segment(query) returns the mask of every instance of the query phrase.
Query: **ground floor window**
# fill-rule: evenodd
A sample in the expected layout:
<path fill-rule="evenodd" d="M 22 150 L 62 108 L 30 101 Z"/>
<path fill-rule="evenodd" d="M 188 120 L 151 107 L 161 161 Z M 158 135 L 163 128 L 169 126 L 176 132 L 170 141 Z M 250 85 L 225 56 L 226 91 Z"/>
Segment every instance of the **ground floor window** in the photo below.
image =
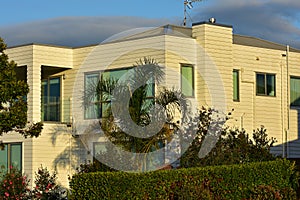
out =
<path fill-rule="evenodd" d="M 0 163 L 1 171 L 7 171 L 9 170 L 11 166 L 15 167 L 20 170 L 22 170 L 22 143 L 10 143 L 8 144 L 4 144 L 4 145 L 0 150 Z"/>

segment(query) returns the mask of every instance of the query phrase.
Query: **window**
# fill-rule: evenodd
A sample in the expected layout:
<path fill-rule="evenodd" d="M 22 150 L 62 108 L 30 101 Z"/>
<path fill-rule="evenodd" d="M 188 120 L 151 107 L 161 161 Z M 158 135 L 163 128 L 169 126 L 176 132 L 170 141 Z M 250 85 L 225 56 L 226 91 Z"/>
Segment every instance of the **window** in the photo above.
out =
<path fill-rule="evenodd" d="M 56 78 L 51 78 L 42 80 L 42 121 L 60 121 L 60 94 L 61 86 L 60 82 L 60 77 L 54 77 Z"/>
<path fill-rule="evenodd" d="M 4 170 L 5 171 L 9 170 L 9 167 L 12 166 L 16 167 L 17 169 L 22 170 L 22 144 L 20 143 L 13 143 L 9 144 L 4 144 L 4 148 L 2 149 L 0 149 L 0 171 Z"/>
<path fill-rule="evenodd" d="M 256 94 L 258 95 L 273 96 L 277 95 L 275 93 L 275 74 L 260 73 L 256 73 Z"/>
<path fill-rule="evenodd" d="M 194 70 L 192 65 L 181 65 L 181 90 L 184 95 L 188 97 L 193 97 L 194 95 Z"/>
<path fill-rule="evenodd" d="M 239 101 L 239 71 L 237 70 L 233 70 L 233 100 L 235 101 Z"/>
<path fill-rule="evenodd" d="M 300 77 L 291 77 L 290 80 L 290 105 L 293 106 L 300 106 Z"/>
<path fill-rule="evenodd" d="M 112 70 L 101 72 L 97 72 L 89 73 L 85 74 L 85 110 L 84 115 L 85 119 L 95 119 L 99 118 L 106 117 L 109 115 L 111 101 L 110 96 L 108 96 L 104 94 L 97 94 L 97 87 L 100 80 L 111 80 L 118 81 L 127 71 L 128 73 L 129 68 L 123 68 L 125 69 Z M 151 87 L 147 87 L 147 98 L 145 104 L 152 103 L 153 103 L 154 93 L 154 84 L 151 84 Z"/>

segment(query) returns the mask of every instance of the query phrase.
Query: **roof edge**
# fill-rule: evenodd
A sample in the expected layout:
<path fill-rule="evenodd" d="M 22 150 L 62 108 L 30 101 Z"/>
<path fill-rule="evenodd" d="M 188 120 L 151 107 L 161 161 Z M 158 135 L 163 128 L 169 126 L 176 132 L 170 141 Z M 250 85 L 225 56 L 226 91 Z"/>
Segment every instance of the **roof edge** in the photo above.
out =
<path fill-rule="evenodd" d="M 206 24 L 210 25 L 219 26 L 227 28 L 233 28 L 233 26 L 232 25 L 228 25 L 219 23 L 213 23 L 205 21 L 200 22 L 192 23 L 192 26 L 202 25 Z"/>

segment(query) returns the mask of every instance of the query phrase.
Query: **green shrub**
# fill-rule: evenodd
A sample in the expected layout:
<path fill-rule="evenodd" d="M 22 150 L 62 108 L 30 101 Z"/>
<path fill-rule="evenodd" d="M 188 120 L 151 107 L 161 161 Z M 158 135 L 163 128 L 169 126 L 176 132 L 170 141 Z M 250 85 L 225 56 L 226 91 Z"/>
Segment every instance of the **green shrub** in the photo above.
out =
<path fill-rule="evenodd" d="M 29 183 L 29 182 L 26 176 L 22 174 L 19 170 L 14 167 L 10 167 L 10 168 L 9 172 L 1 172 L 0 175 L 0 199 L 24 199 L 28 196 L 30 191 L 28 187 Z"/>
<path fill-rule="evenodd" d="M 275 200 L 292 199 L 296 199 L 296 193 L 293 189 L 289 188 L 282 188 L 281 190 L 277 190 L 273 187 L 269 185 L 260 185 L 251 190 L 250 199 L 251 200 L 271 200 L 269 199 Z"/>
<path fill-rule="evenodd" d="M 34 180 L 35 186 L 34 188 L 31 192 L 31 198 L 34 199 L 38 199 L 57 200 L 66 200 L 66 196 L 67 196 L 65 189 L 56 183 L 57 179 L 56 174 L 56 172 L 50 173 L 47 168 L 43 168 L 42 165 L 35 174 L 35 182 Z"/>
<path fill-rule="evenodd" d="M 295 174 L 294 168 L 294 164 L 287 160 L 276 160 L 276 161 L 253 163 L 248 163 L 240 165 L 214 166 L 199 168 L 193 168 L 173 170 L 166 170 L 143 173 L 109 172 L 82 173 L 73 176 L 70 181 L 71 195 L 71 199 L 250 199 L 263 192 L 268 189 L 277 192 L 281 195 L 287 195 L 288 192 L 293 192 L 297 184 L 298 178 Z M 270 188 L 260 188 L 261 185 L 270 186 Z"/>

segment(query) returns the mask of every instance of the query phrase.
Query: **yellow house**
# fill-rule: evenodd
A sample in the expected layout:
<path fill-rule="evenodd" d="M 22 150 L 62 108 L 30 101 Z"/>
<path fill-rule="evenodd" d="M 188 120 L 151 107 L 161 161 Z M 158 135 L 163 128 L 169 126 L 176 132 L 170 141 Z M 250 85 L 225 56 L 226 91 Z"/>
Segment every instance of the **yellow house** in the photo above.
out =
<path fill-rule="evenodd" d="M 98 80 L 104 75 L 104 71 L 116 76 L 121 74 L 138 60 L 144 57 L 150 57 L 155 59 L 165 71 L 164 85 L 180 89 L 191 101 L 201 106 L 212 106 L 216 108 L 222 108 L 226 111 L 235 110 L 228 124 L 238 128 L 244 128 L 249 133 L 263 125 L 267 129 L 269 137 L 275 137 L 278 141 L 272 150 L 274 154 L 290 158 L 300 158 L 299 120 L 300 102 L 300 50 L 283 45 L 251 37 L 233 34 L 232 26 L 208 22 L 194 23 L 191 28 L 168 25 L 112 39 L 98 45 L 94 45 L 74 48 L 39 44 L 30 44 L 7 48 L 6 52 L 11 60 L 15 61 L 18 65 L 17 74 L 19 78 L 27 81 L 30 91 L 27 97 L 28 105 L 28 121 L 44 121 L 44 128 L 40 137 L 25 139 L 13 133 L 3 135 L 0 139 L 5 145 L 6 149 L 0 152 L 0 165 L 18 165 L 33 181 L 35 171 L 42 165 L 48 169 L 57 171 L 60 183 L 68 187 L 68 176 L 73 174 L 78 166 L 87 160 L 91 160 L 99 147 L 95 144 L 85 141 L 86 137 L 80 137 L 93 122 L 95 118 L 101 118 L 103 105 L 97 107 L 95 102 L 88 107 L 83 106 L 83 97 L 87 85 Z"/>

